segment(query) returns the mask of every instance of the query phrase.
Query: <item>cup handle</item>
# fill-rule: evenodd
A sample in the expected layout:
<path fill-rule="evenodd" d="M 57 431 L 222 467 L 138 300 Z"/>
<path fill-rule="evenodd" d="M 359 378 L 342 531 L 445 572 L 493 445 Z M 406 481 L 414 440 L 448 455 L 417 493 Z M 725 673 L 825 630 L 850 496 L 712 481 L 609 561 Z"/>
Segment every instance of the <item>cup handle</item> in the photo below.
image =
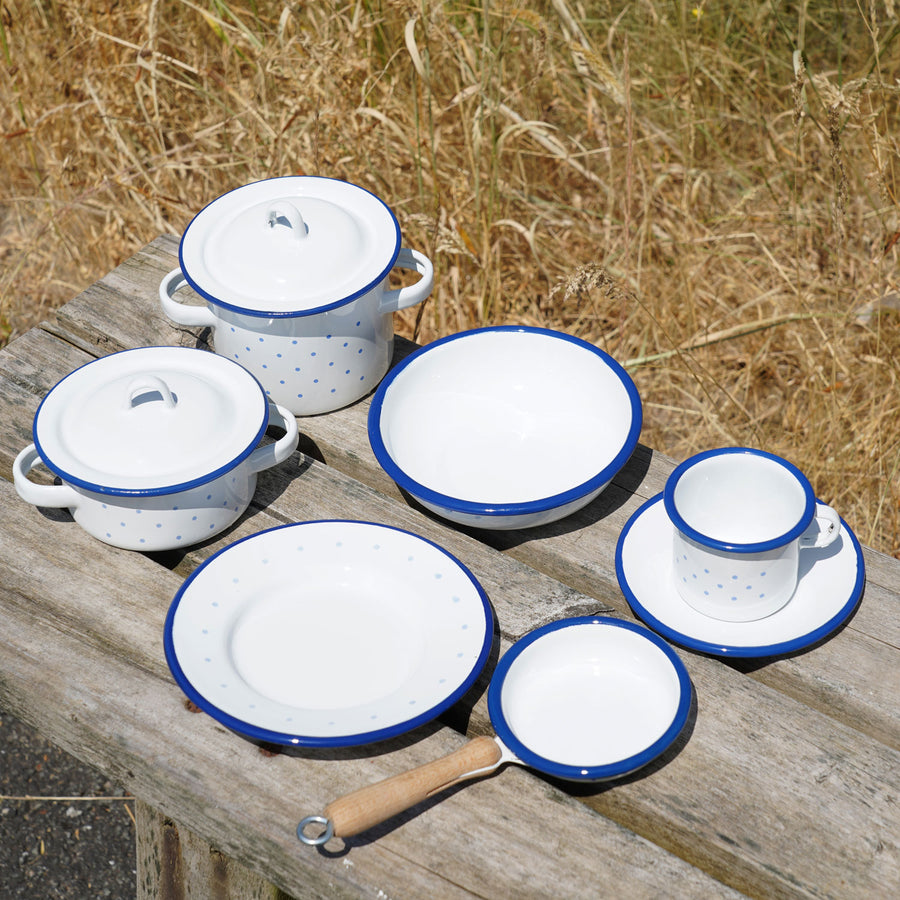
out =
<path fill-rule="evenodd" d="M 200 306 L 186 305 L 174 299 L 175 292 L 187 285 L 187 281 L 179 267 L 169 272 L 162 280 L 159 289 L 159 298 L 164 311 L 171 320 L 181 325 L 215 327 L 217 320 L 207 306 Z"/>
<path fill-rule="evenodd" d="M 34 443 L 31 443 L 20 452 L 13 463 L 13 478 L 16 491 L 23 500 L 37 507 L 50 508 L 65 508 L 74 509 L 79 503 L 80 495 L 71 487 L 65 484 L 55 485 L 40 485 L 29 480 L 27 474 L 42 461 Z"/>
<path fill-rule="evenodd" d="M 432 291 L 434 276 L 433 263 L 421 252 L 406 248 L 402 248 L 393 267 L 414 270 L 423 275 L 415 284 L 397 289 L 385 290 L 380 301 L 378 312 L 384 314 L 404 309 L 415 305 L 426 299 Z"/>
<path fill-rule="evenodd" d="M 841 519 L 834 509 L 822 503 L 817 503 L 816 515 L 809 528 L 800 538 L 800 549 L 821 548 L 829 546 L 839 535 L 841 531 Z"/>
<path fill-rule="evenodd" d="M 269 400 L 270 411 L 274 413 L 286 431 L 285 435 L 275 442 L 256 448 L 249 457 L 248 461 L 251 472 L 260 472 L 273 466 L 283 461 L 292 454 L 298 445 L 299 439 L 298 425 L 295 416 L 285 408 Z"/>

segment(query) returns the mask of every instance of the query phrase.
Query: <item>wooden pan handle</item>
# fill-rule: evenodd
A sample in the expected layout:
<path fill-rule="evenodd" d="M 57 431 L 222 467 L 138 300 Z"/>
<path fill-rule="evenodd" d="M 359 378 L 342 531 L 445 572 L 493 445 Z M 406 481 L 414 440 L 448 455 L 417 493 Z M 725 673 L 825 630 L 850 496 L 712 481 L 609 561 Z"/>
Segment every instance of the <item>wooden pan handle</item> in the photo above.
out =
<path fill-rule="evenodd" d="M 352 792 L 330 803 L 325 809 L 322 816 L 313 816 L 303 820 L 298 827 L 298 835 L 304 843 L 313 844 L 325 843 L 331 837 L 349 837 L 362 832 L 423 801 L 458 782 L 493 771 L 501 763 L 502 749 L 492 737 L 482 736 L 473 739 L 452 753 L 408 771 Z M 303 830 L 311 821 L 327 826 L 324 834 L 314 838 L 306 837 Z"/>

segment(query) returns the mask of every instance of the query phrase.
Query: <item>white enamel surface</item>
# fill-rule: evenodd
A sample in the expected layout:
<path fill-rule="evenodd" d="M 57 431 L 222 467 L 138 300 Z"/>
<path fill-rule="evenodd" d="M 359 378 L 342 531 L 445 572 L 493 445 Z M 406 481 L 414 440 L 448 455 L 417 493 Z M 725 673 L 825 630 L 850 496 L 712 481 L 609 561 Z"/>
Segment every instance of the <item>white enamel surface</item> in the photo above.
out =
<path fill-rule="evenodd" d="M 756 655 L 766 655 L 767 648 L 785 645 L 803 646 L 804 640 L 842 612 L 853 595 L 859 573 L 857 552 L 849 536 L 843 533 L 827 548 L 805 550 L 801 557 L 800 575 L 797 588 L 789 602 L 766 618 L 745 622 L 730 622 L 708 616 L 688 605 L 678 593 L 672 574 L 672 543 L 674 528 L 661 501 L 646 504 L 621 541 L 620 547 L 625 593 L 631 592 L 642 608 L 665 628 L 664 635 L 711 645 L 708 652 L 715 652 L 714 647 L 733 649 L 739 654 L 742 648 L 756 648 Z"/>
<path fill-rule="evenodd" d="M 504 717 L 516 737 L 533 752 L 556 763 L 586 767 L 608 765 L 640 753 L 660 738 L 672 724 L 681 698 L 678 677 L 669 659 L 657 646 L 634 632 L 618 628 L 600 628 L 588 625 L 549 632 L 524 650 L 511 666 L 504 681 L 501 700 Z"/>
<path fill-rule="evenodd" d="M 799 567 L 799 539 L 772 550 L 753 553 L 712 552 L 673 529 L 673 576 L 677 589 L 685 601 L 704 614 L 730 621 L 744 622 L 768 616 L 788 602 L 796 587 Z"/>
<path fill-rule="evenodd" d="M 765 457 L 735 453 L 704 458 L 682 475 L 673 494 L 676 508 L 688 526 L 717 541 L 749 544 L 770 540 L 788 532 L 802 520 L 806 499 L 803 487 L 786 467 Z"/>
<path fill-rule="evenodd" d="M 633 420 L 630 397 L 622 382 L 602 358 L 568 341 L 530 332 L 485 332 L 450 341 L 420 356 L 397 376 L 385 394 L 380 424 L 381 435 L 390 457 L 409 478 L 440 494 L 487 506 L 529 502 L 560 494 L 585 483 L 609 465 L 625 444 Z M 512 519 L 510 525 L 526 523 Z"/>
<path fill-rule="evenodd" d="M 70 374 L 49 392 L 35 418 L 35 435 L 44 459 L 73 479 L 95 486 L 123 491 L 151 490 L 180 485 L 210 475 L 246 453 L 255 444 L 266 415 L 266 401 L 259 385 L 244 369 L 205 351 L 182 348 L 152 347 L 113 354 L 91 362 Z M 161 381 L 172 395 L 171 405 L 157 385 Z"/>
<path fill-rule="evenodd" d="M 388 370 L 393 346 L 392 316 L 376 314 L 377 296 L 368 295 L 336 309 L 301 318 L 270 319 L 241 315 L 224 309 L 218 310 L 214 341 L 217 353 L 240 364 L 257 377 L 269 397 L 299 416 L 318 414 L 346 406 L 373 390 Z"/>
<path fill-rule="evenodd" d="M 575 512 L 590 503 L 607 486 L 608 482 L 570 502 L 539 511 L 501 515 L 496 514 L 484 515 L 448 509 L 444 506 L 429 502 L 423 498 L 417 498 L 419 502 L 426 508 L 439 515 L 465 526 L 498 530 L 528 528 L 549 524 Z"/>
<path fill-rule="evenodd" d="M 229 547 L 197 573 L 181 597 L 173 620 L 172 637 L 178 663 L 191 686 L 209 703 L 248 726 L 312 738 L 335 739 L 397 726 L 424 713 L 452 694 L 470 675 L 486 640 L 485 612 L 480 594 L 464 570 L 438 548 L 407 533 L 365 523 L 323 522 L 300 524 L 263 533 Z"/>
<path fill-rule="evenodd" d="M 272 179 L 243 186 L 217 199 L 198 214 L 185 231 L 181 246 L 182 263 L 188 276 L 208 294 L 228 304 L 250 310 L 281 312 L 310 310 L 345 299 L 381 280 L 398 252 L 398 229 L 390 210 L 377 197 L 354 185 L 333 179 L 299 176 Z M 269 216 L 281 204 L 288 204 L 299 212 L 307 231 L 301 240 L 288 215 Z"/>

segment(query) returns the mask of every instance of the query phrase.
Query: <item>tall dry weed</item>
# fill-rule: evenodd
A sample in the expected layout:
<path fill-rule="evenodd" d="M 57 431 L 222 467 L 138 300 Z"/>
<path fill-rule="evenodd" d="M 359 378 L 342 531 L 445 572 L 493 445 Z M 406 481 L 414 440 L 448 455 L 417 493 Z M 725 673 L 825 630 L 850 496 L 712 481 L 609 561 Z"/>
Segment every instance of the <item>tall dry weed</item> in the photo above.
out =
<path fill-rule="evenodd" d="M 437 265 L 435 293 L 422 308 L 397 315 L 399 331 L 424 343 L 449 332 L 491 323 L 527 323 L 559 328 L 595 342 L 629 365 L 645 404 L 644 442 L 677 457 L 720 444 L 750 444 L 781 453 L 807 470 L 821 498 L 836 505 L 863 540 L 891 553 L 900 551 L 900 332 L 898 328 L 900 25 L 893 1 L 758 3 L 485 0 L 473 3 L 394 0 L 242 5 L 220 0 L 149 0 L 133 5 L 65 0 L 7 0 L 0 16 L 0 140 L 3 150 L 0 226 L 0 341 L 14 337 L 161 232 L 180 233 L 194 212 L 219 193 L 254 179 L 296 173 L 328 175 L 361 183 L 393 206 L 408 244 L 427 252 Z"/>

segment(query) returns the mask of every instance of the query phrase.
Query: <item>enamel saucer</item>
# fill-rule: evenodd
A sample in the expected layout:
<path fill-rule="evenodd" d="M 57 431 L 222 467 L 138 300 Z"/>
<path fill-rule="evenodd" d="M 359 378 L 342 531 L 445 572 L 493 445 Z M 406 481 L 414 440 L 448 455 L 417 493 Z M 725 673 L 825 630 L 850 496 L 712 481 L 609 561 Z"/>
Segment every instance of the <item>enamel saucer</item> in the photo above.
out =
<path fill-rule="evenodd" d="M 620 586 L 634 613 L 659 634 L 686 648 L 722 657 L 761 657 L 787 654 L 811 646 L 832 633 L 850 617 L 862 595 L 865 579 L 862 550 L 856 537 L 842 519 L 840 536 L 828 548 L 803 550 L 798 586 L 794 595 L 783 608 L 763 619 L 747 622 L 730 622 L 718 620 L 696 611 L 681 598 L 671 578 L 673 531 L 674 527 L 666 513 L 661 493 L 644 504 L 631 516 L 620 536 L 616 550 L 616 571 Z"/>

